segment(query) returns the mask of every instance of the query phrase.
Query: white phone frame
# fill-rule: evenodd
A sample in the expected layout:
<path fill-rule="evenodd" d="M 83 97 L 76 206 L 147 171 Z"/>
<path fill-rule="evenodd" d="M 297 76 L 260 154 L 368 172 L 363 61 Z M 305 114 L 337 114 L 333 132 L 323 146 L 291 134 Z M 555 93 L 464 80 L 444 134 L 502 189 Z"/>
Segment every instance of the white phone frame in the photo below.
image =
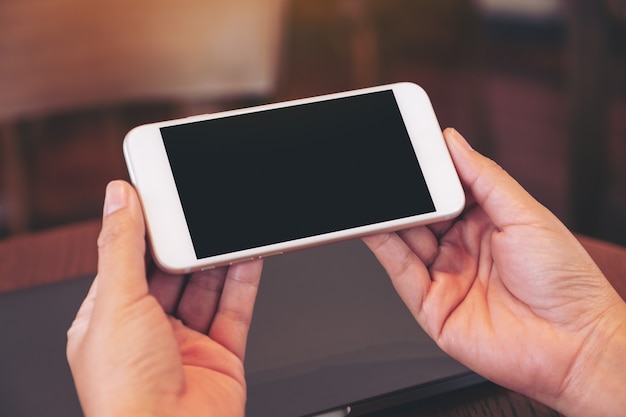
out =
<path fill-rule="evenodd" d="M 294 250 L 385 231 L 391 231 L 453 218 L 463 210 L 465 203 L 465 196 L 430 101 L 425 91 L 416 84 L 404 82 L 248 108 L 149 124 L 136 127 L 127 134 L 124 143 L 124 153 L 131 180 L 137 191 L 141 201 L 155 261 L 164 270 L 174 273 L 184 273 L 268 256 Z M 196 257 L 192 241 L 160 131 L 162 127 L 232 116 L 381 91 L 393 91 L 435 207 L 435 212 L 298 239 L 201 259 Z"/>

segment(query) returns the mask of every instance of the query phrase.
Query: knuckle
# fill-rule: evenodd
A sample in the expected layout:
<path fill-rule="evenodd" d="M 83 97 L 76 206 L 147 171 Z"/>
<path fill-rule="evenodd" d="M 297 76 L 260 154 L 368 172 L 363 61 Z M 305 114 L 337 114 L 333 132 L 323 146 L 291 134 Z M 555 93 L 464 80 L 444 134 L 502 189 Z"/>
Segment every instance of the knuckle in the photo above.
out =
<path fill-rule="evenodd" d="M 390 242 L 392 238 L 392 232 L 387 232 L 376 235 L 367 237 L 368 243 L 371 247 L 374 252 L 375 252 L 386 246 Z"/>
<path fill-rule="evenodd" d="M 98 249 L 101 249 L 115 245 L 126 236 L 131 228 L 129 222 L 122 218 L 120 219 L 107 219 L 103 225 L 97 240 Z"/>
<path fill-rule="evenodd" d="M 191 275 L 188 285 L 192 285 L 203 291 L 214 293 L 221 293 L 224 286 L 225 274 L 220 271 L 212 270 L 204 271 L 201 273 Z"/>
<path fill-rule="evenodd" d="M 107 225 L 102 228 L 100 232 L 97 240 L 97 244 L 100 249 L 104 248 L 108 246 L 113 242 L 117 240 L 117 239 L 121 234 L 120 228 L 115 225 Z"/>

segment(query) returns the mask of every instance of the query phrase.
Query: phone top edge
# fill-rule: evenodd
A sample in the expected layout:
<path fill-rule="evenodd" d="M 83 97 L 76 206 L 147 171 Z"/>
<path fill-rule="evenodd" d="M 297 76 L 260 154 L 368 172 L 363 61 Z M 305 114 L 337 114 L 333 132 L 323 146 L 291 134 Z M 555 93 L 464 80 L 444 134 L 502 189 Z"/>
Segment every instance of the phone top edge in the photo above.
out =
<path fill-rule="evenodd" d="M 327 93 L 319 95 L 274 102 L 248 107 L 195 115 L 157 122 L 143 124 L 132 128 L 127 134 L 125 140 L 133 135 L 138 131 L 146 129 L 159 129 L 165 127 L 214 119 L 225 117 L 240 115 L 268 110 L 276 109 L 329 100 L 355 95 L 381 91 L 392 90 L 400 88 L 411 88 L 428 98 L 426 91 L 419 85 L 415 83 L 407 81 L 399 82 L 350 90 Z"/>

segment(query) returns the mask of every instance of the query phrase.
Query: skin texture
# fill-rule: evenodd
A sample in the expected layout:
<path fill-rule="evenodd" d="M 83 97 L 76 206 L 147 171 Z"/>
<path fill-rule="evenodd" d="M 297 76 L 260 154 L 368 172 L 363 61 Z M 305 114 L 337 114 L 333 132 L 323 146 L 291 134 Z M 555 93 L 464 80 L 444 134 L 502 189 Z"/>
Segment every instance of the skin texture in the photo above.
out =
<path fill-rule="evenodd" d="M 262 267 L 261 262 L 242 263 L 228 268 L 220 268 L 187 276 L 169 276 L 146 260 L 144 223 L 137 196 L 129 184 L 117 180 L 107 187 L 102 230 L 98 241 L 99 251 L 98 274 L 68 333 L 67 355 L 84 413 L 88 416 L 243 416 L 246 396 L 243 363 L 247 335 Z"/>
<path fill-rule="evenodd" d="M 551 213 L 537 202 L 497 165 L 474 151 L 458 132 L 448 128 L 444 135 L 467 195 L 468 203 L 463 214 L 453 221 L 367 237 L 365 241 L 388 272 L 396 289 L 418 322 L 442 349 L 486 378 L 540 400 L 569 415 L 621 415 L 626 406 L 622 390 L 626 383 L 626 336 L 626 306 L 576 239 Z"/>

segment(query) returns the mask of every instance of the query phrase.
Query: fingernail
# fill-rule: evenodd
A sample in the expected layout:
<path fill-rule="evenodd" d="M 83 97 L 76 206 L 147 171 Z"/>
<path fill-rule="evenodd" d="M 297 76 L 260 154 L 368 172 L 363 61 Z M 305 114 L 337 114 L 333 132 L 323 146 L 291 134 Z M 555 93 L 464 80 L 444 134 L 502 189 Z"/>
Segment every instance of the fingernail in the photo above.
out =
<path fill-rule="evenodd" d="M 450 133 L 452 137 L 456 140 L 458 144 L 469 150 L 473 150 L 472 146 L 468 143 L 466 139 L 455 129 L 453 128 L 449 128 Z"/>
<path fill-rule="evenodd" d="M 114 181 L 107 185 L 103 212 L 105 216 L 110 214 L 114 212 L 127 206 L 128 202 L 128 197 L 124 187 L 122 183 Z"/>

